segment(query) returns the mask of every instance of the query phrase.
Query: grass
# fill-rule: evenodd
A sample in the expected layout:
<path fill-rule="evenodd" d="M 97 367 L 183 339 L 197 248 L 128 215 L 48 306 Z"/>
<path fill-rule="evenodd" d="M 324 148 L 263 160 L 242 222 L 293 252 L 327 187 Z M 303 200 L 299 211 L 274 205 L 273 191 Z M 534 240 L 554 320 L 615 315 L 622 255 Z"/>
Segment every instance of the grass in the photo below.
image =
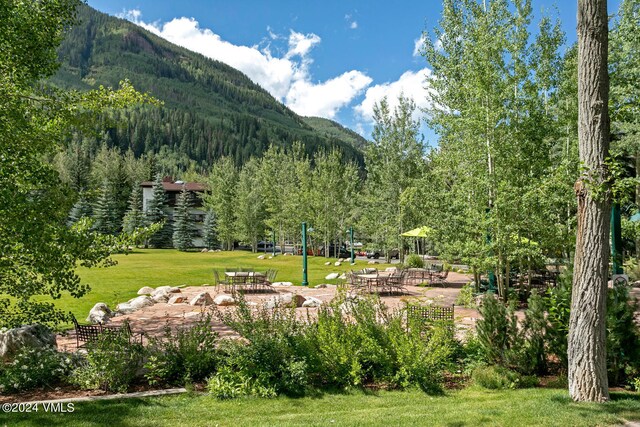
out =
<path fill-rule="evenodd" d="M 289 281 L 299 286 L 302 280 L 302 256 L 285 256 L 279 255 L 272 259 L 257 259 L 258 254 L 242 251 L 201 253 L 197 252 L 181 252 L 174 250 L 138 250 L 126 255 L 116 255 L 112 258 L 117 261 L 118 265 L 106 268 L 79 268 L 78 273 L 84 283 L 91 285 L 91 291 L 79 300 L 65 294 L 55 302 L 58 307 L 66 311 L 70 311 L 80 320 L 84 320 L 95 303 L 103 302 L 114 308 L 116 304 L 137 296 L 137 291 L 144 286 L 156 287 L 165 285 L 176 286 L 182 285 L 193 286 L 201 286 L 205 284 L 213 284 L 213 270 L 238 267 L 253 268 L 257 271 L 264 271 L 271 268 L 278 270 L 276 281 Z M 332 264 L 337 260 L 320 257 L 308 257 L 308 278 L 310 287 L 321 283 L 336 283 L 336 280 L 324 280 L 325 275 L 335 272 L 341 273 L 353 269 L 361 269 L 368 265 L 365 261 L 356 261 L 356 265 L 352 266 L 347 262 L 338 267 Z M 390 265 L 380 264 L 375 267 L 384 268 Z M 333 262 L 329 267 L 323 264 L 328 261 Z"/>
<path fill-rule="evenodd" d="M 572 402 L 565 390 L 535 388 L 518 390 L 489 391 L 472 387 L 459 391 L 450 392 L 444 396 L 429 396 L 419 391 L 364 393 L 326 394 L 314 397 L 263 399 L 252 398 L 228 401 L 219 401 L 207 395 L 198 394 L 76 403 L 74 413 L 46 413 L 42 411 L 26 414 L 0 414 L 0 425 L 49 426 L 90 426 L 103 425 L 160 427 L 181 425 L 190 426 L 313 426 L 317 425 L 380 426 L 428 425 L 433 426 L 588 426 L 621 425 L 627 420 L 640 420 L 640 395 L 636 393 L 613 393 L 612 401 L 605 404 L 577 404 Z"/>

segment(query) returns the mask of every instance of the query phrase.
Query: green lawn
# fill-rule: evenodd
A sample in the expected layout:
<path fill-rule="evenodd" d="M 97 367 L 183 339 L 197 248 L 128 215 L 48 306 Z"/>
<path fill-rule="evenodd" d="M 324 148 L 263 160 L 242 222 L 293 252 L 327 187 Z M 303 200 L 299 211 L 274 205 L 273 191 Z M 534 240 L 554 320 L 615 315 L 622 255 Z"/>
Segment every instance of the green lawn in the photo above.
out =
<path fill-rule="evenodd" d="M 92 306 L 98 302 L 104 302 L 113 308 L 116 304 L 137 296 L 137 291 L 144 286 L 155 287 L 165 285 L 175 286 L 213 284 L 213 269 L 223 269 L 229 267 L 242 267 L 253 268 L 257 271 L 273 268 L 278 270 L 277 281 L 290 281 L 299 286 L 302 280 L 302 256 L 285 256 L 279 255 L 272 259 L 257 259 L 258 254 L 242 251 L 202 253 L 198 252 L 183 252 L 167 250 L 138 250 L 127 255 L 116 255 L 112 258 L 118 261 L 118 265 L 107 268 L 79 268 L 78 272 L 83 282 L 91 285 L 92 290 L 80 300 L 65 295 L 55 303 L 58 307 L 71 312 L 79 319 L 84 320 Z M 335 283 L 336 281 L 327 281 L 323 278 L 331 272 L 343 272 L 352 269 L 361 269 L 367 266 L 366 261 L 356 261 L 356 265 L 352 266 L 347 262 L 339 267 L 333 265 L 336 260 L 322 257 L 308 257 L 308 279 L 311 286 L 323 283 Z M 324 266 L 326 261 L 333 261 L 331 266 Z M 390 265 L 380 264 L 375 267 L 384 268 Z"/>
<path fill-rule="evenodd" d="M 430 397 L 419 391 L 339 394 L 333 394 L 297 399 L 286 398 L 268 399 L 244 399 L 228 401 L 218 401 L 207 395 L 190 394 L 167 397 L 118 400 L 76 404 L 74 413 L 47 414 L 43 412 L 24 414 L 0 414 L 0 425 L 49 426 L 148 426 L 152 427 L 171 426 L 279 426 L 344 425 L 391 426 L 417 425 L 422 426 L 589 426 L 622 425 L 625 420 L 640 420 L 640 394 L 614 393 L 612 402 L 605 404 L 578 404 L 571 402 L 566 391 L 554 389 L 531 389 L 507 391 L 480 390 L 472 387 L 461 391 L 450 392 L 445 396 Z"/>

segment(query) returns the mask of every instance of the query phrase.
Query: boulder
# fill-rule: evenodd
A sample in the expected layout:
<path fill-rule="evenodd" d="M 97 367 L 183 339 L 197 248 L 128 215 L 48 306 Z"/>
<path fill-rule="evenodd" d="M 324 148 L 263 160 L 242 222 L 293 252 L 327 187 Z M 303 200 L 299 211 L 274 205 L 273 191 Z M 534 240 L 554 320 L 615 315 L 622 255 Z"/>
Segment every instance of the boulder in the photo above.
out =
<path fill-rule="evenodd" d="M 330 266 L 332 263 L 329 261 L 328 261 L 323 264 L 326 266 Z"/>
<path fill-rule="evenodd" d="M 38 349 L 51 347 L 56 348 L 56 339 L 54 334 L 45 326 L 36 324 L 37 325 L 28 325 L 0 332 L 0 359 L 4 362 L 9 362 L 21 349 L 26 347 Z"/>
<path fill-rule="evenodd" d="M 265 256 L 264 255 L 260 255 L 256 258 L 258 259 L 262 259 L 261 260 L 265 259 Z"/>
<path fill-rule="evenodd" d="M 270 286 L 275 287 L 288 287 L 293 286 L 293 283 L 291 282 L 275 282 Z"/>
<path fill-rule="evenodd" d="M 162 286 L 155 289 L 151 295 L 154 302 L 167 302 L 173 294 L 180 293 L 180 289 L 176 287 Z"/>
<path fill-rule="evenodd" d="M 214 252 L 216 251 L 212 249 L 209 249 L 208 251 L 209 253 Z"/>
<path fill-rule="evenodd" d="M 328 274 L 325 278 L 325 280 L 334 280 L 339 278 L 339 273 L 330 273 L 332 274 Z"/>
<path fill-rule="evenodd" d="M 235 301 L 233 297 L 229 295 L 217 295 L 213 301 L 216 305 L 221 306 L 227 306 L 234 305 Z"/>
<path fill-rule="evenodd" d="M 307 297 L 303 304 L 302 303 L 302 307 L 308 308 L 319 307 L 322 305 L 322 301 L 319 299 L 312 297 Z"/>
<path fill-rule="evenodd" d="M 111 310 L 109 308 L 105 303 L 96 303 L 90 311 L 88 316 L 86 320 L 94 324 L 103 324 L 109 322 L 111 317 L 115 317 L 115 313 Z"/>
<path fill-rule="evenodd" d="M 372 260 L 367 262 L 371 265 L 378 264 L 378 261 Z"/>
<path fill-rule="evenodd" d="M 174 295 L 168 300 L 168 304 L 172 304 L 170 305 L 177 304 L 186 303 L 187 301 L 186 297 L 185 297 L 182 295 Z"/>
<path fill-rule="evenodd" d="M 191 300 L 189 304 L 193 306 L 200 305 L 208 306 L 212 304 L 213 304 L 213 300 L 210 294 L 206 292 L 203 292 L 198 294 Z"/>
<path fill-rule="evenodd" d="M 116 308 L 117 313 L 126 314 L 132 313 L 142 308 L 149 306 L 154 305 L 154 300 L 148 296 L 141 296 L 134 298 L 125 303 L 118 304 Z"/>
<path fill-rule="evenodd" d="M 281 294 L 270 298 L 264 303 L 264 307 L 268 309 L 273 309 L 277 307 L 286 306 L 293 304 L 294 295 L 291 293 L 284 293 L 286 294 Z"/>
<path fill-rule="evenodd" d="M 148 286 L 145 286 L 138 290 L 137 295 L 149 295 L 153 293 L 154 291 L 154 289 Z"/>
<path fill-rule="evenodd" d="M 344 280 L 346 280 L 346 273 L 344 273 L 340 275 L 339 278 L 339 279 Z"/>
<path fill-rule="evenodd" d="M 296 307 L 302 307 L 305 302 L 306 302 L 307 298 L 303 296 L 298 294 L 294 294 L 292 299 L 292 304 L 296 303 L 295 304 Z"/>
<path fill-rule="evenodd" d="M 397 271 L 397 267 L 387 267 L 385 270 L 385 272 L 393 272 Z"/>
<path fill-rule="evenodd" d="M 339 262 L 341 263 L 345 261 L 345 259 L 343 258 L 339 258 L 338 261 Z"/>
<path fill-rule="evenodd" d="M 320 284 L 313 287 L 316 289 L 322 289 L 327 288 L 327 285 L 325 284 Z"/>
<path fill-rule="evenodd" d="M 340 261 L 336 261 L 334 264 L 334 266 L 340 266 L 341 264 L 341 262 Z"/>
<path fill-rule="evenodd" d="M 209 251 L 205 248 L 201 250 L 201 253 L 206 253 Z"/>

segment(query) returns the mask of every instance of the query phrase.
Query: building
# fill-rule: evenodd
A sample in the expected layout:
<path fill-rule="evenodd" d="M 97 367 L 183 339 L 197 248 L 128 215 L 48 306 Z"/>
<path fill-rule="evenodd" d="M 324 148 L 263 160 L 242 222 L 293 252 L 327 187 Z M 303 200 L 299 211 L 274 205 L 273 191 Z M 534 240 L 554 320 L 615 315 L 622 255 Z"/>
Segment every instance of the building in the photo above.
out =
<path fill-rule="evenodd" d="M 202 196 L 206 190 L 205 184 L 192 182 L 175 181 L 170 177 L 164 177 L 162 183 L 166 196 L 167 215 L 172 222 L 177 199 L 181 191 L 185 188 L 192 193 L 192 205 L 190 209 L 190 213 L 197 231 L 193 242 L 195 247 L 204 247 L 203 236 L 203 226 L 206 213 L 203 207 L 203 203 Z M 153 181 L 146 181 L 141 183 L 143 194 L 143 211 L 146 211 L 149 202 L 153 197 Z"/>

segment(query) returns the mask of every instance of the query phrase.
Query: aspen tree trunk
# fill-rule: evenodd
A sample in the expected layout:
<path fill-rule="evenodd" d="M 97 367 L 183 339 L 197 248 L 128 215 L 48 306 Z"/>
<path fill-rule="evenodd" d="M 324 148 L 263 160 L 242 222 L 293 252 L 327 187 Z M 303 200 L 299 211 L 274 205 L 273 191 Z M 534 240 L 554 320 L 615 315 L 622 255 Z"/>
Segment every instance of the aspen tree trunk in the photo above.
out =
<path fill-rule="evenodd" d="M 587 170 L 576 183 L 575 188 L 578 201 L 577 234 L 568 347 L 569 373 L 569 391 L 572 398 L 577 401 L 603 402 L 609 399 L 606 360 L 605 324 L 610 222 L 610 196 L 608 191 L 601 191 L 599 197 L 594 196 L 593 189 L 597 187 L 605 190 L 607 174 L 604 161 L 608 155 L 609 143 L 608 95 L 609 85 L 607 70 L 608 29 L 607 0 L 578 0 L 578 96 L 579 110 L 578 127 L 580 160 Z"/>

